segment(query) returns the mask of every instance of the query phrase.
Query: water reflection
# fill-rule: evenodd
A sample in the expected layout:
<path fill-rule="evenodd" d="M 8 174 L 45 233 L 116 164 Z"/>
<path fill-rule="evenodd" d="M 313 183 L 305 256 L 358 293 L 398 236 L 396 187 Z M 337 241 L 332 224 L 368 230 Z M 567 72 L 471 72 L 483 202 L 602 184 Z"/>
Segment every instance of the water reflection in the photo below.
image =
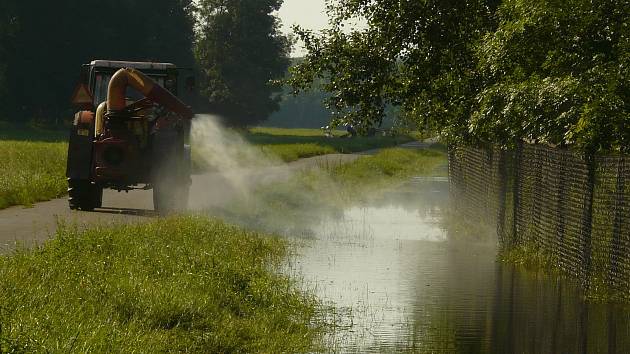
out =
<path fill-rule="evenodd" d="M 294 260 L 294 268 L 315 290 L 321 298 L 334 304 L 341 314 L 338 319 L 338 328 L 329 340 L 335 350 L 345 352 L 384 352 L 399 351 L 445 353 L 621 353 L 630 352 L 630 312 L 623 306 L 585 304 L 577 287 L 562 279 L 533 275 L 496 262 L 496 243 L 493 235 L 476 236 L 468 239 L 460 234 L 453 238 L 442 218 L 448 205 L 448 183 L 443 180 L 416 179 L 394 192 L 315 221 L 310 226 L 309 239 Z"/>

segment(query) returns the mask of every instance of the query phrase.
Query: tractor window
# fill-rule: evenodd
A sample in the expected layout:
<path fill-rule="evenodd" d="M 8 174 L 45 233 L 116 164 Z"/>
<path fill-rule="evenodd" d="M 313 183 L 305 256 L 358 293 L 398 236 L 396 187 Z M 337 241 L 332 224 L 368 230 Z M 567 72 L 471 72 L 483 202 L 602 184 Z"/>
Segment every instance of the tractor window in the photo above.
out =
<path fill-rule="evenodd" d="M 95 105 L 96 107 L 107 100 L 107 93 L 109 84 L 112 74 L 108 73 L 97 73 L 95 77 L 94 95 Z M 140 100 L 145 97 L 141 93 L 131 87 L 127 87 L 126 96 L 129 100 L 134 101 Z M 157 82 L 160 86 L 164 86 L 165 82 L 164 76 L 154 76 L 150 75 L 151 78 Z"/>
<path fill-rule="evenodd" d="M 94 94 L 95 106 L 97 107 L 103 102 L 107 100 L 107 91 L 111 75 L 99 74 L 97 72 L 95 79 Z"/>

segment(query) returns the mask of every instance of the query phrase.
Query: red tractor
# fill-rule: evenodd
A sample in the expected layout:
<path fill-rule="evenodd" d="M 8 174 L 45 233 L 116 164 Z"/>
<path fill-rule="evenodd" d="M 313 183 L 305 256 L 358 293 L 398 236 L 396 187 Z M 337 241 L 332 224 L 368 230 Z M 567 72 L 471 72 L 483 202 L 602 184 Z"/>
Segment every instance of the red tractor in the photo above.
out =
<path fill-rule="evenodd" d="M 187 143 L 190 132 L 190 121 L 193 116 L 192 110 L 177 97 L 178 91 L 184 91 L 177 67 L 171 63 L 128 62 L 96 60 L 83 66 L 81 82 L 75 93 L 74 102 L 83 109 L 76 114 L 71 131 L 68 151 L 67 172 L 69 200 L 69 208 L 89 211 L 102 206 L 103 188 L 110 188 L 120 192 L 138 189 L 153 189 L 154 210 L 162 212 L 186 209 L 190 184 L 190 147 Z M 193 79 L 188 78 L 185 85 L 191 86 Z"/>

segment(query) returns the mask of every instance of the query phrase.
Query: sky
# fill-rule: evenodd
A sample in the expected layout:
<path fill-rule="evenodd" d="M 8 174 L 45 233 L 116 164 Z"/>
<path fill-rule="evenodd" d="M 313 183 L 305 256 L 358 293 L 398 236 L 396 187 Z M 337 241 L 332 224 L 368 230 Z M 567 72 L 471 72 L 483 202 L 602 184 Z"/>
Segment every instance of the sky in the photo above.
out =
<path fill-rule="evenodd" d="M 284 3 L 278 14 L 283 24 L 283 32 L 287 33 L 291 32 L 291 28 L 295 23 L 307 29 L 316 30 L 322 30 L 327 24 L 327 17 L 325 11 L 325 0 L 284 0 Z M 298 44 L 294 49 L 292 56 L 303 56 L 305 53 L 303 48 Z"/>

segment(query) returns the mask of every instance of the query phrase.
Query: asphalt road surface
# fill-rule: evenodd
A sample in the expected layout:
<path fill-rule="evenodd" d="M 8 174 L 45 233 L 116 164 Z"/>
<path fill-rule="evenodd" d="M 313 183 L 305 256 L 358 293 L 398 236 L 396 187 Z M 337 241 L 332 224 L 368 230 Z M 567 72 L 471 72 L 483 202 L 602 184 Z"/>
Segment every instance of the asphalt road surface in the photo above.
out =
<path fill-rule="evenodd" d="M 55 234 L 59 222 L 83 228 L 95 224 L 104 225 L 139 222 L 157 217 L 153 210 L 152 191 L 136 190 L 129 193 L 105 190 L 103 197 L 103 207 L 92 212 L 70 211 L 66 198 L 39 203 L 29 208 L 18 206 L 0 210 L 0 254 L 14 249 L 16 242 L 29 246 L 45 241 Z M 197 210 L 226 202 L 238 192 L 229 178 L 218 173 L 210 173 L 193 176 L 190 194 L 189 210 Z M 345 163 L 356 159 L 361 155 L 343 154 L 332 154 L 299 160 L 282 166 L 239 171 L 238 179 L 253 184 L 261 184 L 280 181 L 290 175 L 287 171 L 312 168 L 324 165 Z"/>

